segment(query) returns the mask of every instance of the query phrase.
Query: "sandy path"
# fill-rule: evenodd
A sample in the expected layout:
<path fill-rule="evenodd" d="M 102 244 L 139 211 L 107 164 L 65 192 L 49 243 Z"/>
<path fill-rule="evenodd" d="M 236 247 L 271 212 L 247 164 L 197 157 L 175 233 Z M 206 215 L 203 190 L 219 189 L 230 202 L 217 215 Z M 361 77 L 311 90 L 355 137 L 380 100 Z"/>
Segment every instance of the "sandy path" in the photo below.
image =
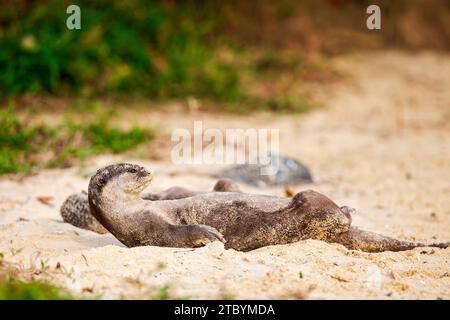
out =
<path fill-rule="evenodd" d="M 0 250 L 8 260 L 39 266 L 42 259 L 49 268 L 42 276 L 75 292 L 88 295 L 101 295 L 105 298 L 148 298 L 168 284 L 170 297 L 207 298 L 299 298 L 305 295 L 310 298 L 405 298 L 450 299 L 450 250 L 417 249 L 404 252 L 371 254 L 348 250 L 339 245 L 310 240 L 288 245 L 262 248 L 248 253 L 226 250 L 218 243 L 194 250 L 151 247 L 125 248 L 110 235 L 99 235 L 62 223 L 57 209 L 68 194 L 86 188 L 89 174 L 97 167 L 113 161 L 111 157 L 96 158 L 85 169 L 48 170 L 18 182 L 5 177 L 0 180 Z M 295 191 L 313 188 L 328 195 L 338 203 L 358 208 L 353 223 L 366 229 L 405 239 L 423 241 L 450 241 L 450 90 L 450 56 L 427 53 L 412 55 L 395 52 L 384 52 L 359 55 L 335 60 L 334 66 L 350 76 L 343 82 L 318 88 L 317 96 L 325 107 L 303 116 L 279 116 L 260 114 L 247 117 L 189 114 L 178 117 L 155 111 L 142 114 L 138 120 L 147 123 L 161 123 L 161 131 L 168 133 L 176 127 L 192 128 L 192 120 L 203 119 L 205 127 L 280 128 L 282 152 L 299 158 L 311 168 L 317 183 L 311 186 L 294 186 Z M 162 161 L 138 161 L 158 172 L 152 190 L 159 190 L 177 184 L 207 190 L 215 183 L 210 174 L 215 169 L 171 165 L 167 158 Z M 282 195 L 282 189 L 259 190 L 243 186 L 244 191 Z M 51 205 L 43 204 L 36 199 L 40 196 L 52 196 Z M 65 271 L 53 271 L 58 261 Z M 132 114 L 124 113 L 123 119 L 136 118 Z"/>

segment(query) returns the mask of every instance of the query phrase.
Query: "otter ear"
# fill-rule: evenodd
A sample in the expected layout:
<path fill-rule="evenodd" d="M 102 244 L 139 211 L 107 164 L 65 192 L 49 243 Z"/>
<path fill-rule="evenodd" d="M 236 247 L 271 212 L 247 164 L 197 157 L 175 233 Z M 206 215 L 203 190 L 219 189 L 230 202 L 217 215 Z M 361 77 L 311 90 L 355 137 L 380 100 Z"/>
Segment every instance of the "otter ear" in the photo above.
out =
<path fill-rule="evenodd" d="M 292 198 L 291 203 L 295 204 L 296 205 L 301 205 L 305 203 L 305 197 L 303 193 L 304 192 L 300 192 L 298 193 Z"/>

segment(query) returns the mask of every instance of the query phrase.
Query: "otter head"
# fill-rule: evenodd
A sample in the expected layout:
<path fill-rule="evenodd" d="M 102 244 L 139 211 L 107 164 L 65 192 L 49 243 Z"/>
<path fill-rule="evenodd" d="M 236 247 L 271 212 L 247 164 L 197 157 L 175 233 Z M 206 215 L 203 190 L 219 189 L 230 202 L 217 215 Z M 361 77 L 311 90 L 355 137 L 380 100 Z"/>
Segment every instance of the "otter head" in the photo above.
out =
<path fill-rule="evenodd" d="M 220 178 L 222 179 L 218 180 L 213 189 L 216 192 L 241 192 L 239 188 L 235 182 L 233 180 L 225 178 Z"/>
<path fill-rule="evenodd" d="M 137 165 L 125 163 L 121 163 L 108 166 L 98 170 L 92 177 L 89 184 L 89 198 L 92 199 L 98 198 L 102 196 L 112 197 L 115 195 L 122 195 L 132 197 L 138 196 L 150 183 L 152 179 L 152 173 L 143 167 Z"/>
<path fill-rule="evenodd" d="M 333 238 L 337 234 L 348 231 L 352 221 L 350 208 L 346 207 L 340 207 L 329 198 L 319 193 L 312 190 L 308 190 L 296 194 L 292 200 L 291 205 L 295 206 L 296 210 L 301 209 L 298 211 L 305 215 L 304 217 L 308 223 L 308 227 L 312 237 L 319 240 L 325 240 Z"/>

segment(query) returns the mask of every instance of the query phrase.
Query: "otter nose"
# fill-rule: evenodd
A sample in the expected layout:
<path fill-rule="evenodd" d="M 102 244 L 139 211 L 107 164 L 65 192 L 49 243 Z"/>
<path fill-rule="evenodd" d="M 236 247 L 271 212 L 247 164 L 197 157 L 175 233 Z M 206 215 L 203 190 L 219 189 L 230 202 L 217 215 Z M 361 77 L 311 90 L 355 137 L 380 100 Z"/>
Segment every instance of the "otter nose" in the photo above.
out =
<path fill-rule="evenodd" d="M 137 175 L 139 175 L 137 176 L 141 178 L 149 176 L 151 177 L 152 176 L 152 172 L 142 167 L 138 170 Z"/>

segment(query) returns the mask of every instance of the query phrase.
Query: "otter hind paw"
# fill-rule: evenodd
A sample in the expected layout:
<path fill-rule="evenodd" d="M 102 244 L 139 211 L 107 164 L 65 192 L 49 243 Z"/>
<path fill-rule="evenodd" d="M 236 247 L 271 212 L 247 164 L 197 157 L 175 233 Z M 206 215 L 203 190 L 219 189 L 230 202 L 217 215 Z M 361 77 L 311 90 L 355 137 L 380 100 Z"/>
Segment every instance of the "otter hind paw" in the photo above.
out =
<path fill-rule="evenodd" d="M 436 243 L 426 244 L 425 246 L 441 248 L 441 249 L 445 249 L 449 247 L 450 243 L 450 242 L 446 242 L 442 243 Z"/>

